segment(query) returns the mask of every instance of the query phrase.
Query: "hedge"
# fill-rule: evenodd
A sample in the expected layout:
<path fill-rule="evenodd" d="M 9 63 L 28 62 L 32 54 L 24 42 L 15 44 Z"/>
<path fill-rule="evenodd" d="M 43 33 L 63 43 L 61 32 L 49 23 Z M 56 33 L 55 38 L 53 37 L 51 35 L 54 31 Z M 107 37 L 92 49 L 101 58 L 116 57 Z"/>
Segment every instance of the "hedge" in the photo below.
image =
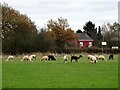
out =
<path fill-rule="evenodd" d="M 110 54 L 108 53 L 119 54 L 120 53 L 120 49 L 116 49 L 106 48 L 101 49 L 103 48 L 67 48 L 62 51 L 65 53 L 103 53 Z"/>

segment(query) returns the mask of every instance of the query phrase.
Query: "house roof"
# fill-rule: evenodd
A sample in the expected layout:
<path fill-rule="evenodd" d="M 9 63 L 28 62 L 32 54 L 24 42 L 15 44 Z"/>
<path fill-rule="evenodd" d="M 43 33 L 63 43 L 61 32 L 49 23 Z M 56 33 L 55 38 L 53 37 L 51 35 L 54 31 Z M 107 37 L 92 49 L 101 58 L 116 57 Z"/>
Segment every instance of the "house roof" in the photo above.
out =
<path fill-rule="evenodd" d="M 79 41 L 95 41 L 89 37 L 86 33 L 77 33 L 77 34 L 79 37 Z"/>

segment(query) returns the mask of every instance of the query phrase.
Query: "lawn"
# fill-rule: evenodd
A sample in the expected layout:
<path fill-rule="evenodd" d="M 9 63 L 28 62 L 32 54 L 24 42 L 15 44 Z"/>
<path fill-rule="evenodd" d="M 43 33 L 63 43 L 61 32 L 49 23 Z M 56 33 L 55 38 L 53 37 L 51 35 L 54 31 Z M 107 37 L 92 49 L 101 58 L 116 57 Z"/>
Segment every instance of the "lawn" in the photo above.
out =
<path fill-rule="evenodd" d="M 68 63 L 63 63 L 63 57 L 61 56 L 56 56 L 57 60 L 55 61 L 47 61 L 49 62 L 42 61 L 41 63 L 40 58 L 41 57 L 37 57 L 37 59 L 32 62 L 21 62 L 20 60 L 20 56 L 19 56 L 13 61 L 8 61 L 7 63 L 3 57 L 2 68 L 2 87 L 5 88 L 118 88 L 118 55 L 115 56 L 114 60 L 102 61 L 101 61 L 96 64 L 91 64 L 87 59 L 86 55 L 83 55 L 83 57 L 79 59 L 79 62 L 72 62 L 72 64 L 69 60 Z M 107 54 L 106 57 L 107 58 L 108 58 Z M 70 61 L 70 58 L 69 59 Z"/>

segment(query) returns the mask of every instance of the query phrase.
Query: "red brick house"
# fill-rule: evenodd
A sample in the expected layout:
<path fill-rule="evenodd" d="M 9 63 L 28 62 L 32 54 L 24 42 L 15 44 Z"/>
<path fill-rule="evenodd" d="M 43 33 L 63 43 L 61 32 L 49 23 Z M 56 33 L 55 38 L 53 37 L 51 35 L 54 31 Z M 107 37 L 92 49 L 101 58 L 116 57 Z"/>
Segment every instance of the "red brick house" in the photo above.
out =
<path fill-rule="evenodd" d="M 93 44 L 94 40 L 89 37 L 86 33 L 78 33 L 76 34 L 80 37 L 79 38 L 77 41 L 77 46 L 81 48 L 89 47 L 93 47 Z"/>

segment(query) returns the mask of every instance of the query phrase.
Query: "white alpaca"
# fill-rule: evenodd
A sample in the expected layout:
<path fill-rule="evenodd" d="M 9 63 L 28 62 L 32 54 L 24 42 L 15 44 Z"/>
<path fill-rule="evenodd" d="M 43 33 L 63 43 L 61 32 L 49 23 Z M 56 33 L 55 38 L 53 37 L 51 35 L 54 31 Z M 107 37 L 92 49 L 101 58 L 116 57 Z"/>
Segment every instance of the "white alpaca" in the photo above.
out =
<path fill-rule="evenodd" d="M 98 61 L 96 57 L 97 56 L 89 55 L 88 56 L 88 61 L 89 59 L 91 63 L 97 63 Z"/>
<path fill-rule="evenodd" d="M 91 63 L 97 63 L 98 62 L 95 56 L 92 56 L 90 57 Z"/>
<path fill-rule="evenodd" d="M 88 60 L 90 60 L 93 55 L 88 55 L 87 58 L 88 56 Z"/>
<path fill-rule="evenodd" d="M 32 62 L 31 58 L 27 55 L 25 57 L 24 55 L 22 59 L 21 60 L 21 61 L 26 60 Z"/>
<path fill-rule="evenodd" d="M 49 57 L 48 56 L 44 56 L 41 58 L 41 62 L 42 60 L 46 60 L 47 61 Z"/>
<path fill-rule="evenodd" d="M 31 60 L 37 57 L 35 56 L 37 55 L 30 55 L 29 57 Z"/>
<path fill-rule="evenodd" d="M 107 61 L 105 57 L 103 55 L 99 55 L 98 58 L 98 60 L 106 60 Z"/>
<path fill-rule="evenodd" d="M 6 61 L 11 60 L 15 59 L 14 58 L 14 56 L 10 55 L 9 55 Z"/>
<path fill-rule="evenodd" d="M 66 54 L 63 58 L 65 63 L 67 63 L 68 57 Z"/>

